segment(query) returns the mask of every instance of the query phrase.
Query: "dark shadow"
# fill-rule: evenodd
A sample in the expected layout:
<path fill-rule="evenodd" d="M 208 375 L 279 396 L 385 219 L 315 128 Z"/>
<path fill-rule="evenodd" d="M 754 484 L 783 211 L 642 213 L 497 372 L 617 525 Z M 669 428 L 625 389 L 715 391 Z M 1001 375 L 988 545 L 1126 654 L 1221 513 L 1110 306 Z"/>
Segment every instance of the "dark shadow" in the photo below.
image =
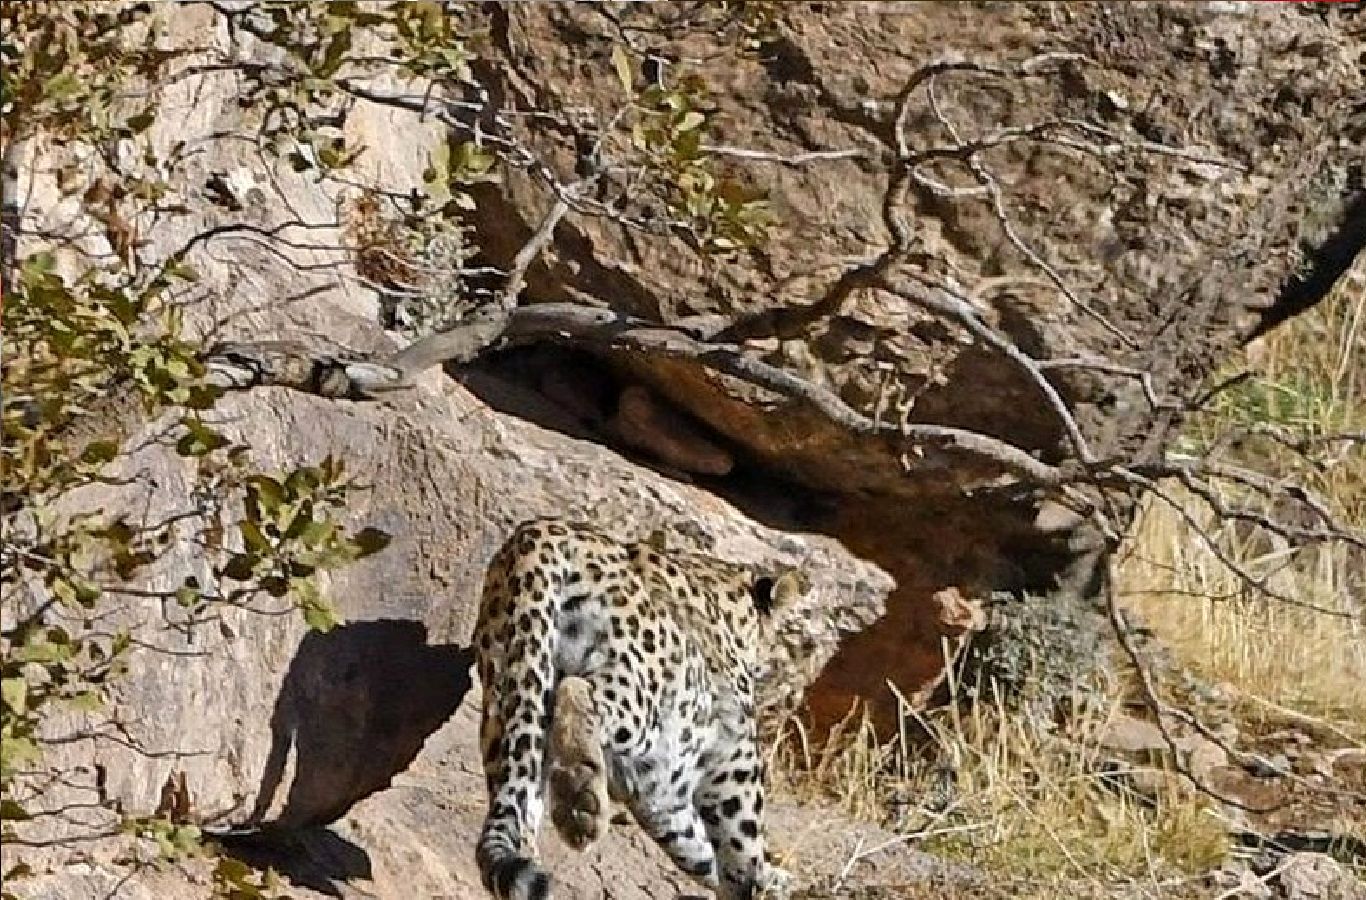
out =
<path fill-rule="evenodd" d="M 1366 246 L 1366 190 L 1359 189 L 1346 200 L 1338 223 L 1316 244 L 1306 243 L 1301 246 L 1305 262 L 1282 286 L 1274 301 L 1261 312 L 1259 320 L 1245 340 L 1252 341 L 1291 318 L 1311 308 L 1327 296 L 1351 267 L 1357 256 Z"/>
<path fill-rule="evenodd" d="M 618 377 L 607 363 L 585 351 L 549 345 L 519 347 L 487 354 L 471 364 L 453 370 L 462 385 L 491 408 L 577 439 L 607 443 L 606 428 L 621 389 Z"/>
<path fill-rule="evenodd" d="M 257 868 L 272 867 L 297 884 L 340 897 L 338 885 L 351 879 L 370 877 L 370 860 L 365 850 L 324 827 L 346 813 L 356 803 L 386 786 L 416 758 L 424 743 L 456 710 L 471 686 L 472 649 L 453 645 L 428 645 L 425 625 L 411 620 L 375 620 L 342 625 L 326 633 L 310 632 L 300 643 L 284 679 L 271 720 L 272 740 L 253 811 L 242 826 L 207 833 L 221 844 L 225 852 Z M 292 756 L 294 764 L 285 799 L 278 815 L 270 815 Z"/>
<path fill-rule="evenodd" d="M 473 364 L 451 369 L 463 386 L 492 409 L 576 439 L 602 444 L 635 464 L 646 467 L 667 478 L 694 484 L 731 502 L 749 516 L 769 526 L 789 531 L 824 531 L 833 520 L 838 497 L 785 479 L 752 458 L 751 453 L 676 406 L 673 413 L 693 423 L 697 433 L 725 450 L 735 459 L 733 471 L 721 476 L 679 472 L 644 451 L 627 446 L 613 435 L 610 421 L 624 383 L 631 381 L 629 373 L 618 372 L 610 362 L 581 349 L 539 344 L 486 354 Z"/>
<path fill-rule="evenodd" d="M 249 825 L 263 825 L 282 780 L 292 747 L 294 754 L 294 773 L 282 811 L 268 822 L 274 828 L 298 828 L 328 824 L 343 815 L 355 803 L 384 787 L 413 761 L 426 739 L 454 712 L 471 686 L 472 650 L 452 645 L 428 646 L 424 624 L 408 620 L 377 620 L 342 625 L 326 633 L 310 632 L 301 642 L 282 685 L 271 721 L 272 742 Z"/>
<path fill-rule="evenodd" d="M 371 880 L 373 875 L 370 859 L 365 850 L 325 827 L 284 830 L 267 827 L 258 830 L 220 835 L 215 838 L 224 853 L 260 871 L 271 869 L 294 885 L 334 897 L 344 897 L 348 894 L 341 886 L 356 879 Z"/>

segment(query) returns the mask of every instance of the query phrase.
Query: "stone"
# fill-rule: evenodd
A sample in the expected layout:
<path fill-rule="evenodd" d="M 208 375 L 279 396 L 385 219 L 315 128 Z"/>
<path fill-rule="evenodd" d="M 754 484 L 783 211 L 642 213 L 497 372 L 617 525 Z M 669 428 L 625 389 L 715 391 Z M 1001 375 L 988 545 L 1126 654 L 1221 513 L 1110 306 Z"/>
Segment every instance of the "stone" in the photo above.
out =
<path fill-rule="evenodd" d="M 1135 754 L 1163 753 L 1168 749 L 1168 744 L 1159 727 L 1154 723 L 1124 715 L 1120 715 L 1106 725 L 1099 742 L 1102 747 L 1112 751 Z"/>
<path fill-rule="evenodd" d="M 1197 780 L 1205 781 L 1214 770 L 1228 765 L 1229 755 L 1222 747 L 1198 734 L 1180 736 L 1174 741 L 1182 763 Z"/>
<path fill-rule="evenodd" d="M 1209 874 L 1210 886 L 1219 892 L 1219 896 L 1246 898 L 1246 900 L 1272 900 L 1274 893 L 1263 878 L 1259 877 L 1244 860 L 1231 860 Z"/>
<path fill-rule="evenodd" d="M 616 413 L 609 423 L 615 434 L 626 445 L 644 451 L 658 460 L 683 472 L 717 476 L 727 475 L 735 465 L 732 456 L 705 435 L 702 428 L 682 413 L 662 402 L 648 389 L 640 385 L 629 385 L 621 391 Z"/>
<path fill-rule="evenodd" d="M 1277 868 L 1279 873 L 1276 878 L 1280 896 L 1287 900 L 1366 900 L 1366 883 L 1356 878 L 1339 863 L 1325 853 L 1295 853 L 1285 858 Z"/>

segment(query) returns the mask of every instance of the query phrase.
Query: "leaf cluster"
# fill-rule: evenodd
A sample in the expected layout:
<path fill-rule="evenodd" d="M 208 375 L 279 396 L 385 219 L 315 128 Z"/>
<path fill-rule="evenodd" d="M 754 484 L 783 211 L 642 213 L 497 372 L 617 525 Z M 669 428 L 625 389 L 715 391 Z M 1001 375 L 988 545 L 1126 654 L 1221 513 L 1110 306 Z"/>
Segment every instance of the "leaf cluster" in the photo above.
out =
<path fill-rule="evenodd" d="M 272 0 L 252 5 L 241 15 L 240 26 L 286 54 L 281 64 L 245 66 L 246 88 L 239 101 L 243 106 L 264 109 L 261 136 L 267 146 L 284 156 L 296 171 L 326 174 L 347 168 L 365 149 L 347 141 L 344 126 L 351 99 L 343 80 L 384 70 L 405 79 L 420 78 L 432 87 L 471 82 L 470 55 L 455 10 L 432 0 L 386 4 L 361 3 L 354 0 L 291 2 Z"/>
<path fill-rule="evenodd" d="M 766 194 L 718 171 L 714 159 L 705 152 L 703 142 L 711 114 L 706 83 L 697 73 L 684 73 L 666 84 L 662 79 L 637 90 L 629 58 L 620 46 L 613 50 L 613 64 L 624 89 L 632 95 L 630 141 L 636 164 L 649 176 L 668 213 L 686 223 L 700 251 L 725 255 L 762 245 L 774 220 Z"/>
<path fill-rule="evenodd" d="M 338 620 L 316 576 L 384 548 L 389 536 L 377 529 L 348 530 L 340 522 L 355 486 L 334 458 L 272 474 L 257 473 L 249 463 L 250 448 L 231 442 L 208 415 L 222 393 L 206 381 L 197 342 L 184 337 L 178 295 L 199 279 L 183 251 L 149 263 L 135 258 L 137 213 L 163 202 L 179 155 L 157 159 L 146 134 L 158 114 L 149 85 L 172 54 L 157 49 L 155 11 L 149 4 L 34 1 L 0 7 L 0 96 L 5 144 L 42 138 L 48 147 L 79 146 L 95 173 L 79 172 L 59 148 L 54 169 L 60 190 L 81 191 L 82 209 L 106 226 L 115 254 L 100 261 L 38 247 L 5 259 L 6 291 L 0 310 L 5 349 L 0 360 L 0 694 L 0 832 L 8 843 L 38 816 L 51 816 L 43 791 L 64 778 L 45 757 L 59 723 L 86 722 L 76 735 L 96 734 L 110 719 L 106 693 L 135 663 L 143 619 L 180 608 L 195 618 L 227 605 L 251 609 L 250 599 L 262 595 L 288 600 L 312 627 L 329 628 Z M 82 491 L 128 484 L 126 432 L 134 419 L 160 416 L 172 424 L 159 439 L 192 467 L 190 507 L 153 522 L 93 509 Z M 201 587 L 192 575 L 171 593 L 153 591 L 142 580 L 170 549 L 186 541 L 202 549 L 215 579 L 232 584 Z M 156 842 L 168 859 L 189 853 L 199 845 L 198 830 L 190 823 L 135 816 L 127 828 Z M 273 884 L 221 865 L 214 882 L 229 897 L 274 897 Z M 104 150 L 117 143 L 165 178 L 129 175 Z M 240 507 L 236 550 L 223 547 L 221 515 Z M 344 43 L 335 29 L 311 60 L 323 67 Z M 416 22 L 405 40 L 436 40 L 429 28 Z M 334 10 L 326 25 L 359 4 L 312 4 Z M 128 602 L 129 597 L 163 601 L 142 609 Z M 6 884 L 26 873 L 22 864 L 7 872 Z"/>
<path fill-rule="evenodd" d="M 237 526 L 244 548 L 227 559 L 217 574 L 233 581 L 247 583 L 273 597 L 293 600 L 311 627 L 324 632 L 337 625 L 336 613 L 321 594 L 314 576 L 378 552 L 389 544 L 389 534 L 371 527 L 349 534 L 335 517 L 344 510 L 355 484 L 345 480 L 343 463 L 328 454 L 318 466 L 301 466 L 279 477 L 262 474 L 249 476 L 245 481 L 245 513 Z M 184 594 L 181 598 L 183 605 L 199 601 L 201 594 Z M 182 591 L 196 590 L 188 583 Z"/>
<path fill-rule="evenodd" d="M 102 141 L 127 137 L 143 132 L 152 122 L 153 108 L 142 104 L 132 114 L 123 114 L 129 86 L 138 79 L 152 77 L 173 53 L 155 47 L 156 32 L 151 26 L 152 5 L 145 3 L 83 3 L 64 0 L 29 0 L 0 4 L 0 109 L 3 113 L 0 141 L 7 145 L 39 131 L 58 140 L 76 139 Z"/>

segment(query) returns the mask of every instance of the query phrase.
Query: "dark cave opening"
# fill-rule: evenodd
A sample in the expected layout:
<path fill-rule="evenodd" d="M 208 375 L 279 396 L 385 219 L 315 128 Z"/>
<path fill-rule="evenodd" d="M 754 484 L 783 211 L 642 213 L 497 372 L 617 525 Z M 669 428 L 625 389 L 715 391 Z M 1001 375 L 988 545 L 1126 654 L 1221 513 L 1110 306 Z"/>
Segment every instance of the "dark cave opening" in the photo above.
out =
<path fill-rule="evenodd" d="M 596 442 L 666 477 L 695 486 L 719 496 L 755 520 L 779 530 L 835 533 L 841 496 L 798 483 L 767 467 L 746 449 L 636 381 L 610 361 L 588 351 L 547 343 L 492 352 L 454 373 L 464 386 L 492 408 L 577 439 Z M 643 408 L 653 417 L 648 422 L 633 422 L 628 414 Z"/>

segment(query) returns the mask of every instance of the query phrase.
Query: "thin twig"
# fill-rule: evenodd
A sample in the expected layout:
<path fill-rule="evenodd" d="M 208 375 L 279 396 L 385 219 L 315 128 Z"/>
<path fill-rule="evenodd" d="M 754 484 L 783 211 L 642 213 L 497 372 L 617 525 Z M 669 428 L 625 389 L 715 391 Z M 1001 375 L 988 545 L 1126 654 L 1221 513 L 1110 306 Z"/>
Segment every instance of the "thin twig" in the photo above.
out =
<path fill-rule="evenodd" d="M 1266 807 L 1256 806 L 1212 788 L 1192 772 L 1182 759 L 1176 736 L 1172 732 L 1167 720 L 1172 717 L 1191 727 L 1235 759 L 1243 756 L 1190 713 L 1167 704 L 1159 695 L 1153 674 L 1133 640 L 1131 629 L 1118 605 L 1114 590 L 1106 588 L 1103 592 L 1106 611 L 1112 631 L 1135 672 L 1146 704 L 1152 712 L 1161 735 L 1169 750 L 1173 765 L 1181 775 L 1199 791 L 1219 801 L 1246 811 L 1264 813 L 1281 808 L 1286 804 L 1274 804 Z"/>
<path fill-rule="evenodd" d="M 1037 362 L 1030 358 L 1011 341 L 993 330 L 982 321 L 977 311 L 964 297 L 957 295 L 941 284 L 926 283 L 917 278 L 919 283 L 931 289 L 927 290 L 914 288 L 904 280 L 897 282 L 883 280 L 880 286 L 892 293 L 959 324 L 980 341 L 1000 353 L 1021 370 L 1036 386 L 1054 412 L 1065 432 L 1076 456 L 1084 464 L 1089 465 L 1095 463 L 1095 458 L 1072 412 L 1055 388 L 1042 373 Z"/>
<path fill-rule="evenodd" d="M 808 163 L 862 158 L 867 155 L 863 150 L 856 148 L 811 151 L 788 155 L 778 153 L 747 148 L 718 145 L 702 144 L 700 151 L 711 155 L 774 163 L 791 167 L 799 167 Z"/>

